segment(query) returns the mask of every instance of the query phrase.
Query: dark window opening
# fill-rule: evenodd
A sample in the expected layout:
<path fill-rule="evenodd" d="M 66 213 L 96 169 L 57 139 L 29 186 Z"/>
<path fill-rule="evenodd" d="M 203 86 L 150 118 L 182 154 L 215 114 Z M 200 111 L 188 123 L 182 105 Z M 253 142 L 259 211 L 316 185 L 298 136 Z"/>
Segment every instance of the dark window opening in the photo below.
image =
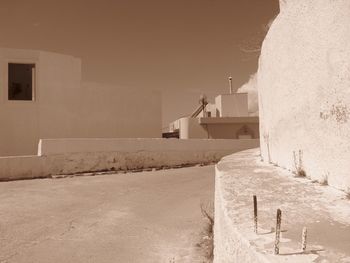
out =
<path fill-rule="evenodd" d="M 29 101 L 33 100 L 33 94 L 35 75 L 35 64 L 28 64 L 8 63 L 8 100 L 25 100 Z"/>
<path fill-rule="evenodd" d="M 176 132 L 166 132 L 162 133 L 162 138 L 178 138 L 179 140 L 179 131 L 174 131 Z"/>

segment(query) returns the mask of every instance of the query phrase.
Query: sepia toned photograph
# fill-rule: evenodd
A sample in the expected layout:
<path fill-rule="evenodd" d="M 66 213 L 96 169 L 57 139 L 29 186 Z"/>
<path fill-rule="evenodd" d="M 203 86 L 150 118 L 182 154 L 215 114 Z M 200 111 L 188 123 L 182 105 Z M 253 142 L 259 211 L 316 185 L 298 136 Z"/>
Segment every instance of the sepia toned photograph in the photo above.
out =
<path fill-rule="evenodd" d="M 346 263 L 350 263 L 350 0 L 0 0 L 0 263 Z"/>

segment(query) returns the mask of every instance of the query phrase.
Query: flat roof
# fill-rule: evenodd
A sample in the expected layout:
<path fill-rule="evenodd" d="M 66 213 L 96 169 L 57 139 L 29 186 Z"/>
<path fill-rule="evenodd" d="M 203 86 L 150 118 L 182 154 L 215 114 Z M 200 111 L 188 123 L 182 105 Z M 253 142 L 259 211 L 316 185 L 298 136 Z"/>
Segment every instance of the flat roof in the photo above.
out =
<path fill-rule="evenodd" d="M 240 123 L 259 123 L 259 117 L 255 116 L 248 116 L 246 117 L 205 117 L 199 118 L 199 124 L 221 124 Z"/>

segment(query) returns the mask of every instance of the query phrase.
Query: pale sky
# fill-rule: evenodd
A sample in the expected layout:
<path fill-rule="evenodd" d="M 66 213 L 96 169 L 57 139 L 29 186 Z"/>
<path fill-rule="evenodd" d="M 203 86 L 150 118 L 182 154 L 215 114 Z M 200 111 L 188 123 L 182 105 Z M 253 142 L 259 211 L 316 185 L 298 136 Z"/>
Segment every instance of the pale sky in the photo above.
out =
<path fill-rule="evenodd" d="M 258 53 L 246 52 L 242 50 L 257 48 L 265 33 L 265 27 L 278 12 L 278 0 L 122 0 L 0 0 L 0 46 L 5 47 L 39 49 L 73 55 L 82 59 L 83 65 L 83 80 L 111 84 L 120 87 L 142 89 L 156 89 L 164 92 L 163 98 L 172 100 L 165 109 L 163 120 L 166 122 L 178 115 L 176 107 L 182 103 L 193 110 L 197 105 L 197 99 L 191 107 L 192 100 L 183 101 L 185 94 L 209 93 L 214 94 L 228 91 L 227 77 L 232 75 L 234 87 L 238 88 L 248 80 L 250 75 L 257 70 Z"/>

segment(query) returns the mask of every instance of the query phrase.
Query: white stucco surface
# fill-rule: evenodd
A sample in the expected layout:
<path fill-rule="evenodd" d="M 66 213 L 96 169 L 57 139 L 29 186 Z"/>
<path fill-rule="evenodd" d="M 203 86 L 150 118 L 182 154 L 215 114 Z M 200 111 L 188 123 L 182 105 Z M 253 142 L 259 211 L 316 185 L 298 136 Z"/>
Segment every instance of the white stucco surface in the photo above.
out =
<path fill-rule="evenodd" d="M 252 148 L 259 144 L 258 140 L 212 139 L 192 139 L 184 140 L 172 139 L 152 138 L 118 139 L 109 139 L 46 139 L 40 140 L 38 148 L 38 156 L 77 153 L 84 153 L 111 152 L 115 151 L 122 152 L 131 152 L 150 151 L 154 152 L 173 151 L 183 152 L 194 151 L 200 152 L 203 151 L 230 151 L 233 149 L 237 150 L 245 148 Z"/>
<path fill-rule="evenodd" d="M 247 93 L 248 95 L 248 111 L 250 116 L 257 116 L 259 115 L 259 111 L 258 104 L 259 104 L 258 99 L 257 80 L 257 74 L 255 73 L 256 74 L 252 74 L 247 82 L 240 87 L 237 91 L 237 93 Z"/>
<path fill-rule="evenodd" d="M 0 157 L 0 180 L 12 180 L 21 179 L 40 178 L 44 178 L 50 175 L 46 172 L 47 167 L 46 164 L 46 159 L 38 156 L 15 156 L 13 157 Z"/>
<path fill-rule="evenodd" d="M 288 0 L 281 0 L 281 12 L 273 23 L 264 41 L 259 64 L 258 77 L 261 149 L 264 160 L 295 171 L 297 167 L 303 169 L 308 177 L 325 182 L 335 187 L 349 191 L 350 187 L 350 61 L 350 0 L 310 0 L 306 1 Z"/>
<path fill-rule="evenodd" d="M 194 118 L 186 117 L 182 118 L 177 121 L 179 131 L 179 135 L 180 139 L 192 139 L 196 138 L 205 139 L 239 139 L 242 133 L 243 135 L 245 130 L 252 135 L 250 138 L 254 139 L 259 138 L 259 121 L 258 117 L 220 117 Z"/>
<path fill-rule="evenodd" d="M 180 139 L 200 138 L 208 138 L 209 136 L 207 131 L 203 125 L 202 127 L 199 123 L 199 119 L 198 118 L 184 117 L 180 119 L 179 120 L 179 135 Z"/>
<path fill-rule="evenodd" d="M 134 90 L 126 89 L 95 83 L 81 84 L 81 60 L 71 56 L 48 52 L 0 48 L 0 120 L 1 124 L 0 135 L 0 156 L 23 155 L 31 155 L 36 154 L 39 138 L 135 138 L 139 137 L 150 138 L 161 137 L 161 97 L 159 92 Z M 9 62 L 16 63 L 36 63 L 35 94 L 33 101 L 11 101 L 7 99 L 8 84 L 7 70 Z"/>
<path fill-rule="evenodd" d="M 297 178 L 292 173 L 271 164 L 266 164 L 261 161 L 259 149 L 253 149 L 226 156 L 216 165 L 215 188 L 214 260 L 215 263 L 234 263 L 238 262 L 251 263 L 278 263 L 282 262 L 295 263 L 324 262 L 323 263 L 350 262 L 350 203 L 346 194 L 331 187 L 322 185 L 303 178 Z M 280 250 L 280 255 L 274 255 L 274 249 L 276 222 L 276 212 L 279 207 L 282 211 Z M 253 195 L 257 195 L 258 219 L 258 234 L 254 234 L 253 205 Z M 302 252 L 301 245 L 302 229 L 307 226 L 307 244 L 306 251 Z"/>
<path fill-rule="evenodd" d="M 259 146 L 259 140 L 209 140 L 193 139 L 189 140 L 167 139 L 53 139 L 41 140 L 37 156 L 0 157 L 0 180 L 29 179 L 29 178 L 48 177 L 52 175 L 69 174 L 89 172 L 108 171 L 118 171 L 135 170 L 149 168 L 153 168 L 176 167 L 184 165 L 205 164 L 216 162 L 226 155 L 246 149 L 254 148 Z"/>
<path fill-rule="evenodd" d="M 244 117 L 248 116 L 248 94 L 246 93 L 233 93 L 231 94 L 222 94 L 218 96 L 215 98 L 216 110 L 216 116 L 219 117 Z"/>

